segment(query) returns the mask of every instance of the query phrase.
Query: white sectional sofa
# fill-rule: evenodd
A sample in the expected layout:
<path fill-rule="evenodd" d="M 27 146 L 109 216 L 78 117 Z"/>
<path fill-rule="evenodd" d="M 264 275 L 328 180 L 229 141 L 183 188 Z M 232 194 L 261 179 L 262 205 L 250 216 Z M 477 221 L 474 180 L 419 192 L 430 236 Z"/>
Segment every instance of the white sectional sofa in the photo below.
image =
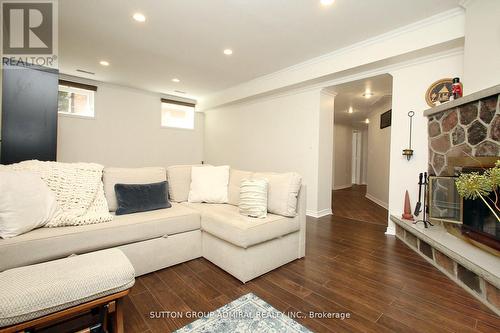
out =
<path fill-rule="evenodd" d="M 137 276 L 200 257 L 204 257 L 240 280 L 246 282 L 286 263 L 305 255 L 305 233 L 306 229 L 305 204 L 306 193 L 305 186 L 301 186 L 298 196 L 297 216 L 291 217 L 269 214 L 265 219 L 255 219 L 240 215 L 237 205 L 241 177 L 252 173 L 232 170 L 229 187 L 229 204 L 187 203 L 190 184 L 191 166 L 172 166 L 167 171 L 163 168 L 139 168 L 135 169 L 105 168 L 103 178 L 106 197 L 111 212 L 117 209 L 113 184 L 120 183 L 138 184 L 165 181 L 168 177 L 170 198 L 172 202 L 171 208 L 117 216 L 110 222 L 81 226 L 50 228 L 40 228 L 10 239 L 0 239 L 0 271 L 12 268 L 58 259 L 74 254 L 81 254 L 114 247 L 121 249 L 133 264 Z"/>

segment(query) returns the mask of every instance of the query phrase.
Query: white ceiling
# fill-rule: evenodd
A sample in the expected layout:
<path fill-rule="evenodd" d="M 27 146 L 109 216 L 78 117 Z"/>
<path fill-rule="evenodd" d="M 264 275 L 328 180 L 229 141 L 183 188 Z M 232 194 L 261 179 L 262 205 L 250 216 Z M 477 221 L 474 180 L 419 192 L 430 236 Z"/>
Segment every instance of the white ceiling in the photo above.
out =
<path fill-rule="evenodd" d="M 456 7 L 460 0 L 338 0 L 330 7 L 322 7 L 318 0 L 90 0 L 60 0 L 59 5 L 59 64 L 62 73 L 80 76 L 169 94 L 175 90 L 186 91 L 188 96 L 200 97 L 290 66 Z M 131 18 L 134 12 L 142 12 L 147 18 L 146 23 L 138 23 Z M 221 53 L 224 48 L 233 48 L 234 54 L 228 58 Z M 96 72 L 95 76 L 80 74 L 76 68 Z M 112 64 L 108 67 L 103 67 L 98 64 L 103 58 Z M 182 82 L 176 84 L 170 80 L 176 76 Z"/>
<path fill-rule="evenodd" d="M 362 80 L 354 81 L 339 85 L 327 88 L 326 90 L 336 94 L 334 105 L 334 122 L 352 126 L 357 129 L 365 126 L 364 122 L 371 112 L 391 102 L 392 96 L 392 76 L 385 74 Z M 369 98 L 365 98 L 363 94 L 368 88 L 374 95 Z M 348 113 L 349 107 L 353 107 L 353 113 Z"/>

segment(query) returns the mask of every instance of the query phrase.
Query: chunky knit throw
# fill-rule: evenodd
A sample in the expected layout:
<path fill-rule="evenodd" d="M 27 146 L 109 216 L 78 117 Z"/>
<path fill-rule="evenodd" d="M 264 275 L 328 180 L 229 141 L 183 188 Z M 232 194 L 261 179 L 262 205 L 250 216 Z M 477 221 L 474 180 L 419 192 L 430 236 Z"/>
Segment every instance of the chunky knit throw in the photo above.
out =
<path fill-rule="evenodd" d="M 38 174 L 51 190 L 55 193 L 57 202 L 59 206 L 59 212 L 44 226 L 49 227 L 54 227 L 91 224 L 105 222 L 112 220 L 112 216 L 109 212 L 107 203 L 104 194 L 102 178 L 103 165 L 88 163 L 73 163 L 45 162 L 33 160 L 10 165 L 1 165 L 0 169 L 15 171 L 26 171 Z"/>

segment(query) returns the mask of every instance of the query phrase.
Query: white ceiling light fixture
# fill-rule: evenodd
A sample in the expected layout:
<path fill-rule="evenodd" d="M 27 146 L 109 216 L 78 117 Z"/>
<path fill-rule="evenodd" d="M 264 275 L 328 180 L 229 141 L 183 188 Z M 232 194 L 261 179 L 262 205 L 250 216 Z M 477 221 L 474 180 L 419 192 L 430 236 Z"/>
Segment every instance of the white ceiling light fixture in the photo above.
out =
<path fill-rule="evenodd" d="M 365 120 L 366 125 L 367 124 L 371 123 L 370 122 L 370 121 L 367 117 Z"/>
<path fill-rule="evenodd" d="M 226 55 L 232 55 L 233 53 L 234 52 L 230 49 L 224 49 L 223 53 Z"/>
<path fill-rule="evenodd" d="M 105 60 L 101 60 L 99 63 L 100 65 L 105 66 L 109 66 L 110 64 L 109 62 Z"/>
<path fill-rule="evenodd" d="M 173 78 L 172 81 L 172 82 L 179 83 L 180 81 L 181 80 L 177 78 Z"/>
<path fill-rule="evenodd" d="M 334 0 L 320 0 L 321 5 L 325 6 L 329 6 L 333 4 L 336 1 Z"/>
<path fill-rule="evenodd" d="M 366 90 L 363 94 L 362 96 L 368 99 L 369 98 L 370 98 L 375 95 L 369 90 Z"/>
<path fill-rule="evenodd" d="M 146 16 L 141 13 L 134 13 L 133 15 L 133 19 L 138 22 L 142 22 L 141 23 L 146 21 Z"/>
<path fill-rule="evenodd" d="M 348 113 L 351 114 L 353 113 L 353 109 L 351 105 L 348 110 Z"/>

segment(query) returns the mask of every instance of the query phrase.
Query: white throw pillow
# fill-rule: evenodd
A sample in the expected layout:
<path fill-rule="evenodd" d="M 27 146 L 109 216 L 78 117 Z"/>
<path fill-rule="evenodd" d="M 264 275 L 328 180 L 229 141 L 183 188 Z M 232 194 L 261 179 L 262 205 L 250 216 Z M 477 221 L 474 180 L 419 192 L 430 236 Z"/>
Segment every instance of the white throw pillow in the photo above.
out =
<path fill-rule="evenodd" d="M 220 166 L 216 167 L 212 166 L 193 166 L 191 170 L 191 183 L 188 201 L 194 203 L 204 202 L 209 203 L 227 203 L 228 201 L 229 166 Z"/>
<path fill-rule="evenodd" d="M 287 173 L 255 173 L 253 176 L 254 179 L 267 179 L 268 183 L 268 212 L 271 213 L 288 217 L 293 217 L 297 215 L 297 199 L 301 184 L 301 176 L 294 172 L 289 172 Z"/>
<path fill-rule="evenodd" d="M 251 217 L 260 218 L 265 218 L 267 215 L 267 206 L 268 184 L 267 180 L 263 179 L 252 179 L 250 180 L 246 179 L 241 181 L 240 197 L 239 208 L 240 214 Z"/>
<path fill-rule="evenodd" d="M 0 176 L 0 237 L 5 239 L 13 237 L 43 226 L 52 219 L 58 209 L 55 195 L 38 175 L 32 173 L 19 171 L 5 172 L 1 171 Z"/>
<path fill-rule="evenodd" d="M 238 206 L 240 202 L 240 198 L 241 184 L 243 180 L 252 178 L 252 172 L 246 171 L 238 170 L 231 168 L 230 173 L 228 191 L 228 203 L 235 206 Z"/>

